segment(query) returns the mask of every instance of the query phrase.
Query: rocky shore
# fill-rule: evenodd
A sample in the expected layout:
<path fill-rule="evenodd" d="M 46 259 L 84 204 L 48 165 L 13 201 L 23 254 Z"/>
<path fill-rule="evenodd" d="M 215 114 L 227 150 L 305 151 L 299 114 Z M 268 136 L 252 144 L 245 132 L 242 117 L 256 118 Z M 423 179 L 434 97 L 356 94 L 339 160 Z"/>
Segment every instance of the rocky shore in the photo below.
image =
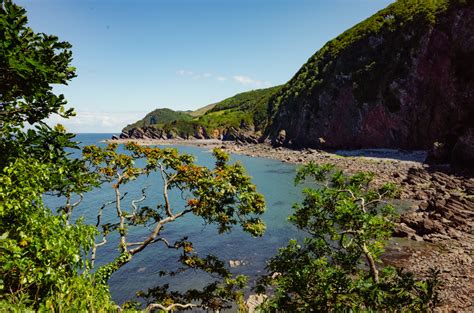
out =
<path fill-rule="evenodd" d="M 439 290 L 440 303 L 438 308 L 439 312 L 474 312 L 474 262 L 474 179 L 472 173 L 454 172 L 447 166 L 434 167 L 423 164 L 426 154 L 420 151 L 414 152 L 391 150 L 367 150 L 326 152 L 312 149 L 294 150 L 283 148 L 275 148 L 265 144 L 246 144 L 216 140 L 133 140 L 144 145 L 193 145 L 209 149 L 219 147 L 228 152 L 256 157 L 262 157 L 280 160 L 287 163 L 304 164 L 309 162 L 322 163 L 332 163 L 346 172 L 369 171 L 376 173 L 375 185 L 387 182 L 393 182 L 401 186 L 402 190 L 401 198 L 411 205 L 402 213 L 394 236 L 402 238 L 389 247 L 385 261 L 413 272 L 420 276 L 428 276 L 431 268 L 439 271 L 442 286 Z M 113 142 L 124 143 L 132 140 L 126 139 L 120 139 Z"/>

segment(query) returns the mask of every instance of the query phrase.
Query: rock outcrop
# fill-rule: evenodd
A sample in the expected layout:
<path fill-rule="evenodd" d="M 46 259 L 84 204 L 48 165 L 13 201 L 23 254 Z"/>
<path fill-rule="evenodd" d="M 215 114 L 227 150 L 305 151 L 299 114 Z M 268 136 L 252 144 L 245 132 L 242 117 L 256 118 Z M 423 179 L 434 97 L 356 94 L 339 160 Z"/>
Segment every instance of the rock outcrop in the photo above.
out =
<path fill-rule="evenodd" d="M 453 1 L 398 1 L 330 42 L 313 56 L 270 102 L 270 107 L 273 112 L 271 124 L 265 135 L 275 144 L 296 147 L 331 148 L 375 148 L 430 149 L 435 145 L 445 147 L 444 155 L 437 161 L 458 163 L 462 166 L 474 166 L 473 128 L 474 120 L 474 1 Z"/>
<path fill-rule="evenodd" d="M 474 179 L 435 169 L 428 171 L 418 168 L 413 168 L 408 171 L 407 177 L 402 181 L 403 188 L 407 194 L 407 196 L 417 202 L 412 211 L 402 214 L 399 226 L 395 235 L 402 237 L 408 237 L 416 240 L 435 241 L 447 239 L 459 239 L 465 234 L 471 233 L 474 229 Z"/>

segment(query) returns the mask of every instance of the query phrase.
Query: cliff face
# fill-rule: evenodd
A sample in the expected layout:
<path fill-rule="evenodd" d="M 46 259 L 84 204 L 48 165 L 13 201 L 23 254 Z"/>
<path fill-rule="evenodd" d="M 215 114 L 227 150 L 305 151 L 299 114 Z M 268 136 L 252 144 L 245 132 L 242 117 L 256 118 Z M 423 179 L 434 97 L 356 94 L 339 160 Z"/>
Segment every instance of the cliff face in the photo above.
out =
<path fill-rule="evenodd" d="M 267 136 L 273 143 L 299 147 L 346 148 L 378 147 L 412 149 L 431 149 L 435 143 L 444 150 L 438 153 L 447 157 L 460 158 L 462 162 L 468 161 L 469 157 L 458 155 L 472 151 L 474 127 L 474 1 L 424 1 L 406 0 L 397 2 L 333 40 L 315 54 L 270 102 L 271 124 L 267 131 Z M 456 155 L 448 155 L 453 151 Z"/>

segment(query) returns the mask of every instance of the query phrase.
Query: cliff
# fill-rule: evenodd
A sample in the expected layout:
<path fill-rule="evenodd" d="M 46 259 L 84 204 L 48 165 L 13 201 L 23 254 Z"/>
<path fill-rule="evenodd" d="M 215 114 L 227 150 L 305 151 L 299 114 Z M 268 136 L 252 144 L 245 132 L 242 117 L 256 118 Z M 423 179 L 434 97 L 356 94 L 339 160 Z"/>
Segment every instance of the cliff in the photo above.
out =
<path fill-rule="evenodd" d="M 297 147 L 336 148 L 375 148 L 433 149 L 432 157 L 441 161 L 452 159 L 458 163 L 467 164 L 473 161 L 474 115 L 474 1 L 434 1 L 400 0 L 332 40 L 310 58 L 289 82 L 269 102 L 269 126 L 264 137 L 274 144 Z"/>

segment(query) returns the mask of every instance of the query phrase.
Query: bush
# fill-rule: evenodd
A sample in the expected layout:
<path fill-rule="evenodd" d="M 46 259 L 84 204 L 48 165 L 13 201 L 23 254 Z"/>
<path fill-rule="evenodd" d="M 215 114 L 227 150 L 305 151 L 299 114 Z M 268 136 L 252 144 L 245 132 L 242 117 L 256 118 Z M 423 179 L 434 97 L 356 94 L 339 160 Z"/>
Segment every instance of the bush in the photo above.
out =
<path fill-rule="evenodd" d="M 396 195 L 397 190 L 393 184 L 387 184 L 375 189 L 371 185 L 373 175 L 369 173 L 360 173 L 347 177 L 330 165 L 319 166 L 311 163 L 299 170 L 295 182 L 299 183 L 310 177 L 318 184 L 317 188 L 304 188 L 304 199 L 302 204 L 295 205 L 295 213 L 290 217 L 290 221 L 309 235 L 302 245 L 293 240 L 274 257 L 270 261 L 268 267 L 270 274 L 261 278 L 257 290 L 264 293 L 270 286 L 274 294 L 261 306 L 264 312 L 310 311 L 318 312 L 349 311 L 424 311 L 436 304 L 437 298 L 435 290 L 437 283 L 436 275 L 425 281 L 417 280 L 409 273 L 379 264 L 386 240 L 390 238 L 395 215 L 394 209 L 387 200 Z"/>

